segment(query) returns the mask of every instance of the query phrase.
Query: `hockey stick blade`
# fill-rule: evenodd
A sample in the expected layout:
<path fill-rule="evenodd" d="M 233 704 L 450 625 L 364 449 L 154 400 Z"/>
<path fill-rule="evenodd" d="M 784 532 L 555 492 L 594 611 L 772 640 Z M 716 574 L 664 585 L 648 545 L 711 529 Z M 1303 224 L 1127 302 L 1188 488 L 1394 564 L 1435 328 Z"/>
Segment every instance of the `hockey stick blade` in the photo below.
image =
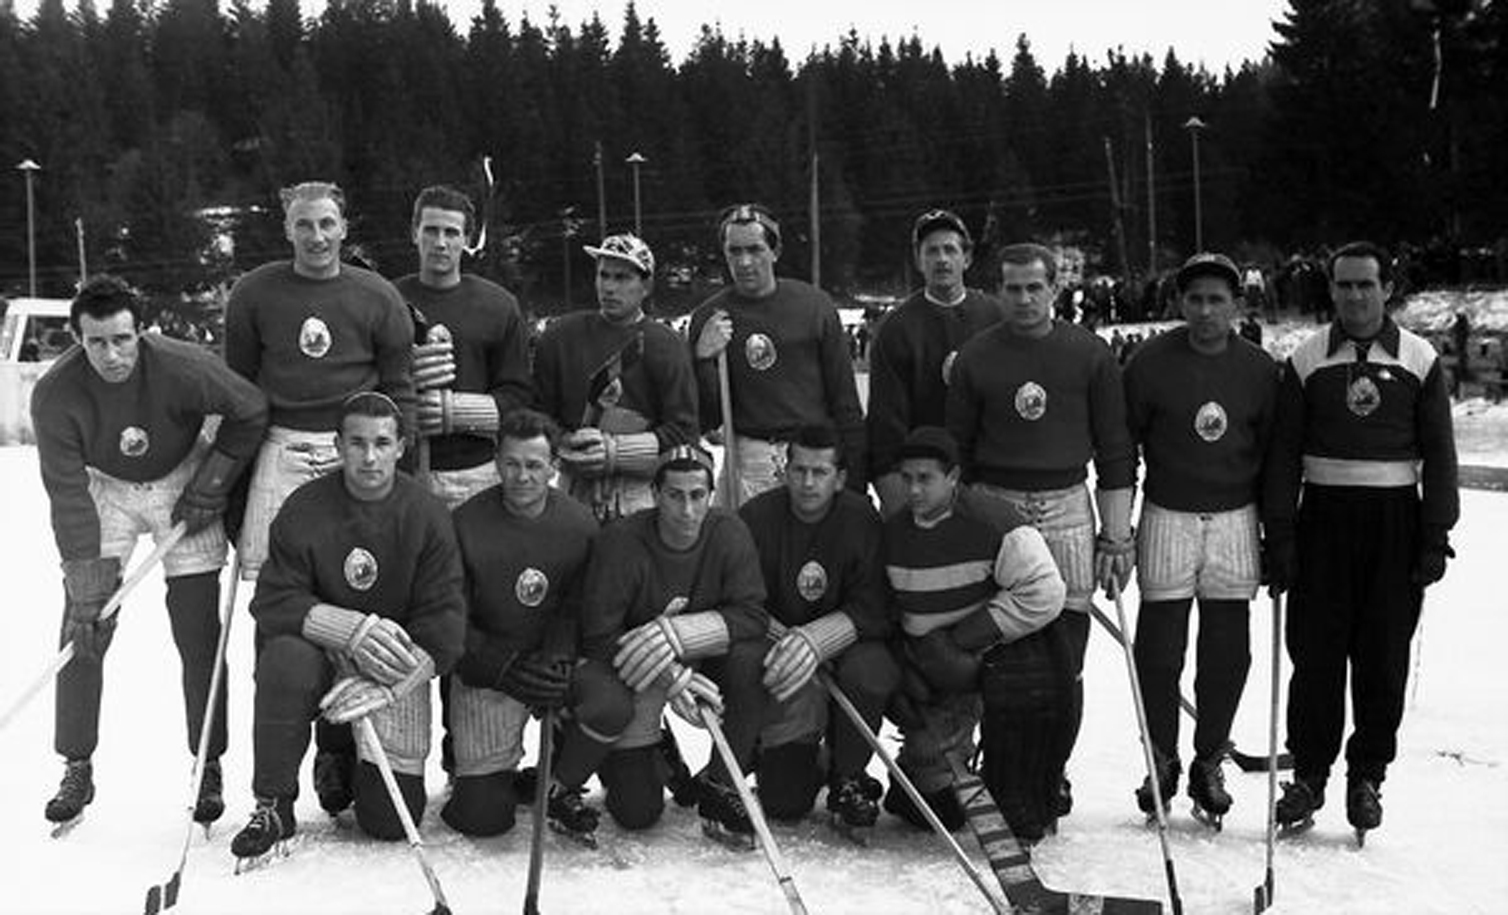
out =
<path fill-rule="evenodd" d="M 1231 744 L 1227 755 L 1235 763 L 1239 770 L 1245 773 L 1258 773 L 1267 772 L 1269 767 L 1269 761 L 1266 755 L 1259 756 L 1240 752 Z M 1276 764 L 1278 770 L 1290 770 L 1294 767 L 1291 753 L 1284 752 L 1277 755 Z"/>

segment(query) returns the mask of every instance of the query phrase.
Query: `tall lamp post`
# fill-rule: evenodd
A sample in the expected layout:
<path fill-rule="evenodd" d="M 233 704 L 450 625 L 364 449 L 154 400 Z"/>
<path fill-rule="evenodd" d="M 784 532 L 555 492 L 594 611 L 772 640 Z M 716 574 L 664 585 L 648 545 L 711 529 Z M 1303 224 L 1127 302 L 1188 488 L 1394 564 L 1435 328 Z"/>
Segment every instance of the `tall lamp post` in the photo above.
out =
<path fill-rule="evenodd" d="M 1182 126 L 1190 132 L 1192 148 L 1194 195 L 1195 251 L 1200 252 L 1204 250 L 1202 239 L 1202 207 L 1200 173 L 1199 138 L 1199 131 L 1206 128 L 1207 124 L 1196 116 L 1191 116 Z"/>
<path fill-rule="evenodd" d="M 41 170 L 40 164 L 29 158 L 16 165 L 17 169 L 23 172 L 25 179 L 27 215 L 29 283 L 29 295 L 34 299 L 37 295 L 36 266 L 34 231 L 34 198 L 33 179 L 34 173 Z"/>
<path fill-rule="evenodd" d="M 624 160 L 632 167 L 634 200 L 634 229 L 637 236 L 642 237 L 641 199 L 640 190 L 640 166 L 649 160 L 636 151 Z"/>

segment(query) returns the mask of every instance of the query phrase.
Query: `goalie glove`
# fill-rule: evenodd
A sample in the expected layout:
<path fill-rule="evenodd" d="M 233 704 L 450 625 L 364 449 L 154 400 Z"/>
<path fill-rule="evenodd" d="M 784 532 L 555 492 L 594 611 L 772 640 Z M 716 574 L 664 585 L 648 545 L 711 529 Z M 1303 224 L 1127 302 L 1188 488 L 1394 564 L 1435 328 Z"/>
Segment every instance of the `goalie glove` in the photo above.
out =
<path fill-rule="evenodd" d="M 721 615 L 713 610 L 670 617 L 660 616 L 625 633 L 617 639 L 620 647 L 612 662 L 621 679 L 637 692 L 643 692 L 673 661 L 698 659 L 720 653 L 728 646 L 727 626 Z"/>
<path fill-rule="evenodd" d="M 419 654 L 419 663 L 408 676 L 388 686 L 363 676 L 352 676 L 341 679 L 320 701 L 319 708 L 324 718 L 332 724 L 345 724 L 385 708 L 406 695 L 420 684 L 428 681 L 434 674 L 434 664 L 429 655 L 420 647 L 414 646 L 413 651 Z"/>
<path fill-rule="evenodd" d="M 393 620 L 373 614 L 367 614 L 327 604 L 315 604 L 306 615 L 302 628 L 305 637 L 324 648 L 341 653 L 352 660 L 361 674 L 384 685 L 393 685 L 410 676 L 427 654 L 413 642 L 401 625 Z"/>

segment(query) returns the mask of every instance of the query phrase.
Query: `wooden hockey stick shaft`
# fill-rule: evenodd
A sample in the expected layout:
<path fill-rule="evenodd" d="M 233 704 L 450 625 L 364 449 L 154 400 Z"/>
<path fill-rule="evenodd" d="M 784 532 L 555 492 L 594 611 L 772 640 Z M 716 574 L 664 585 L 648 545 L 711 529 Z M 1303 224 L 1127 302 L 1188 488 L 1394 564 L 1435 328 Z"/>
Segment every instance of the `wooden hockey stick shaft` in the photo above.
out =
<path fill-rule="evenodd" d="M 419 864 L 436 904 L 430 915 L 450 915 L 451 911 L 446 901 L 443 889 L 424 851 L 422 840 L 399 787 L 389 759 L 369 716 L 364 716 L 356 720 L 357 730 L 381 776 L 382 780 L 402 826 L 410 848 Z"/>
<path fill-rule="evenodd" d="M 538 900 L 542 874 L 544 835 L 554 749 L 554 734 L 556 711 L 547 709 L 540 722 L 540 747 L 536 770 L 535 795 L 532 808 L 532 830 L 527 885 L 523 908 L 525 915 L 540 915 Z"/>

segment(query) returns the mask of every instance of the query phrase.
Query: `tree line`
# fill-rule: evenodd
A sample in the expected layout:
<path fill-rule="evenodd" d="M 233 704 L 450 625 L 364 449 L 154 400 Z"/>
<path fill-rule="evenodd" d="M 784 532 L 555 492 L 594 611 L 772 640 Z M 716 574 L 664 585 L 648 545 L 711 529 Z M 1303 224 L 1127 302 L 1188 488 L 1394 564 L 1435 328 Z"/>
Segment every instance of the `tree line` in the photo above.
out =
<path fill-rule="evenodd" d="M 1110 50 L 1101 64 L 1076 51 L 1048 70 L 1022 34 L 1006 54 L 949 62 L 916 37 L 871 39 L 852 32 L 795 62 L 777 40 L 734 38 L 706 25 L 685 60 L 672 61 L 654 21 L 628 5 L 621 23 L 508 20 L 491 0 L 461 29 L 428 0 L 331 0 L 318 18 L 302 18 L 297 0 L 155 0 L 43 2 L 27 21 L 0 0 L 0 149 L 10 177 L 0 201 L 0 290 L 25 291 L 26 199 L 14 163 L 34 159 L 40 292 L 66 296 L 76 280 L 80 235 L 90 271 L 113 269 L 162 297 L 212 288 L 263 260 L 286 256 L 276 189 L 310 177 L 336 180 L 347 191 L 359 255 L 391 277 L 413 269 L 407 222 L 413 194 L 426 183 L 453 182 L 484 203 L 490 242 L 471 268 L 503 281 L 541 312 L 591 299 L 581 243 L 597 239 L 599 186 L 609 232 L 632 229 L 636 151 L 643 232 L 668 270 L 660 301 L 691 298 L 718 274 L 713 228 L 723 205 L 757 199 L 784 219 L 784 273 L 809 276 L 812 165 L 819 188 L 821 283 L 834 292 L 901 291 L 911 284 L 908 226 L 921 210 L 948 205 L 976 229 L 976 282 L 984 286 L 992 248 L 1024 237 L 1080 246 L 1094 271 L 1127 276 L 1169 266 L 1202 242 L 1257 262 L 1346 237 L 1488 246 L 1502 238 L 1508 203 L 1508 0 L 1290 0 L 1264 58 L 1213 74 L 1168 52 L 1161 60 Z M 1195 164 L 1203 219 L 1195 227 Z"/>

